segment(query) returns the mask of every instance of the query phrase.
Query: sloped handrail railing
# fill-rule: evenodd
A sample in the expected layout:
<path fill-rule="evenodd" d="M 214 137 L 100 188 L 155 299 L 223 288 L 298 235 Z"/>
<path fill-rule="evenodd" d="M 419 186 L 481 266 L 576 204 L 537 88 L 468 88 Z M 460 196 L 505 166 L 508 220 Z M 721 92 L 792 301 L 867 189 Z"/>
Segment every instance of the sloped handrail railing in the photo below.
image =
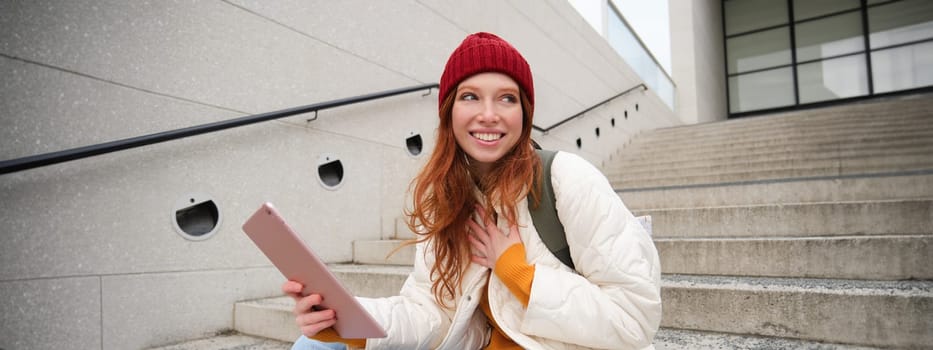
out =
<path fill-rule="evenodd" d="M 433 83 L 385 91 L 313 104 L 253 115 L 211 123 L 108 142 L 65 150 L 18 158 L 10 160 L 0 161 L 0 175 L 41 167 L 148 145 L 257 123 L 302 114 L 363 102 L 424 90 L 436 89 L 440 85 Z M 585 114 L 590 111 L 639 88 L 647 91 L 647 86 L 641 83 L 546 128 L 532 125 L 533 128 L 546 134 L 553 129 Z"/>
<path fill-rule="evenodd" d="M 197 135 L 298 115 L 368 101 L 424 90 L 438 89 L 438 84 L 433 83 L 385 91 L 313 104 L 253 115 L 222 121 L 114 141 L 9 160 L 0 161 L 0 175 L 94 156 Z"/>
<path fill-rule="evenodd" d="M 615 99 L 627 94 L 640 88 L 644 91 L 649 88 L 643 83 L 637 85 L 609 98 L 598 103 L 574 115 L 552 125 L 546 128 L 538 127 L 540 126 L 533 125 L 533 129 L 540 131 L 545 134 L 557 127 L 581 116 L 592 110 L 601 106 Z"/>

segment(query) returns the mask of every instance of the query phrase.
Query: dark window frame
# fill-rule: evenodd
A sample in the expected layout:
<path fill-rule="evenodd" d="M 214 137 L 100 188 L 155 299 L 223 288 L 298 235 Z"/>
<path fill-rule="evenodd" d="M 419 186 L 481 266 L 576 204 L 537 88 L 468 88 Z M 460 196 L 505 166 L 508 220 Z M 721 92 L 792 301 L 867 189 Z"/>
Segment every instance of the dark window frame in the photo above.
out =
<path fill-rule="evenodd" d="M 771 113 L 814 108 L 885 96 L 902 95 L 933 91 L 933 85 L 882 93 L 876 93 L 874 87 L 871 53 L 895 48 L 915 45 L 933 41 L 933 37 L 916 40 L 909 42 L 875 48 L 871 48 L 868 9 L 905 1 L 903 0 L 891 0 L 869 5 L 867 0 L 860 0 L 860 6 L 856 8 L 845 9 L 800 20 L 794 18 L 793 0 L 787 0 L 788 19 L 787 23 L 759 28 L 738 33 L 726 35 L 726 25 L 727 17 L 725 3 L 730 0 L 721 0 L 720 5 L 722 24 L 722 28 L 724 67 L 726 82 L 726 89 L 725 93 L 728 119 Z M 859 96 L 807 103 L 800 103 L 799 81 L 797 67 L 801 65 L 851 56 L 860 55 L 865 56 L 868 94 Z M 864 42 L 864 49 L 860 51 L 801 61 L 797 61 L 797 52 L 795 32 L 797 25 L 841 15 L 849 14 L 854 12 L 859 12 L 861 17 L 861 31 Z M 782 68 L 791 68 L 793 76 L 794 104 L 780 107 L 740 112 L 735 112 L 731 110 L 730 78 Z M 780 28 L 787 27 L 790 37 L 791 63 L 759 68 L 739 73 L 729 73 L 728 39 L 734 38 Z"/>

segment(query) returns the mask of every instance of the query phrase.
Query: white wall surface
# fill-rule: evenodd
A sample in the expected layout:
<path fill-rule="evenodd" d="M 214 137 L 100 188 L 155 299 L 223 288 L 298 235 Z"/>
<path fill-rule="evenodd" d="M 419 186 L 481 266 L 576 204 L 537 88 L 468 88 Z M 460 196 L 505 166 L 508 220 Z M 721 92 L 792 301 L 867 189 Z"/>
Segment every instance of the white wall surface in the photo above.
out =
<path fill-rule="evenodd" d="M 685 124 L 703 123 L 726 119 L 728 114 L 725 92 L 724 46 L 723 42 L 721 4 L 721 0 L 670 0 L 671 26 L 671 35 L 673 78 L 676 84 L 677 114 Z"/>
<path fill-rule="evenodd" d="M 313 123 L 304 115 L 0 176 L 0 349 L 54 348 L 136 349 L 207 336 L 232 327 L 233 301 L 278 295 L 282 278 L 238 228 L 263 201 L 273 201 L 312 247 L 330 262 L 350 261 L 352 241 L 393 237 L 407 185 L 432 148 L 437 120 L 436 91 L 427 97 L 417 93 L 320 112 Z M 512 42 L 530 61 L 536 82 L 536 123 L 546 127 L 641 82 L 590 26 L 565 1 L 340 1 L 39 1 L 0 1 L 0 131 L 0 161 L 346 97 L 437 81 L 450 52 L 469 32 L 492 31 Z M 597 165 L 610 160 L 629 138 L 643 130 L 681 123 L 651 91 L 639 91 L 621 98 L 547 134 L 534 136 L 548 148 L 575 151 Z M 218 232 L 208 240 L 190 242 L 173 230 L 173 205 L 192 193 L 206 193 L 217 203 L 222 217 Z M 316 164 L 325 155 L 338 157 L 344 165 L 344 181 L 337 190 L 327 190 L 318 184 Z M 414 132 L 424 137 L 425 152 L 416 158 L 406 153 L 404 139 Z"/>

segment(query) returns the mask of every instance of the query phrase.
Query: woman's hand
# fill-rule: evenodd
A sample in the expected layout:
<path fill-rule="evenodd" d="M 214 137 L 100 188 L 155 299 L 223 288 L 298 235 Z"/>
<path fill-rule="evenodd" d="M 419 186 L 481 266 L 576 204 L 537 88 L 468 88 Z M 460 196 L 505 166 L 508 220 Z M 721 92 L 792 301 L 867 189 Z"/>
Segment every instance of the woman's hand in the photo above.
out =
<path fill-rule="evenodd" d="M 323 300 L 322 296 L 318 294 L 313 294 L 303 297 L 300 295 L 304 285 L 294 281 L 286 281 L 282 287 L 282 291 L 291 297 L 295 300 L 295 307 L 292 312 L 296 315 L 296 322 L 303 335 L 310 338 L 323 330 L 333 326 L 336 322 L 335 310 L 317 308 Z"/>
<path fill-rule="evenodd" d="M 499 230 L 494 221 L 486 217 L 485 212 L 482 207 L 477 205 L 476 210 L 483 223 L 482 226 L 473 220 L 468 220 L 468 230 L 470 233 L 469 237 L 472 247 L 472 253 L 471 260 L 475 263 L 493 269 L 499 257 L 511 246 L 515 244 L 521 244 L 522 242 L 516 226 L 511 226 L 508 232 L 504 233 Z"/>

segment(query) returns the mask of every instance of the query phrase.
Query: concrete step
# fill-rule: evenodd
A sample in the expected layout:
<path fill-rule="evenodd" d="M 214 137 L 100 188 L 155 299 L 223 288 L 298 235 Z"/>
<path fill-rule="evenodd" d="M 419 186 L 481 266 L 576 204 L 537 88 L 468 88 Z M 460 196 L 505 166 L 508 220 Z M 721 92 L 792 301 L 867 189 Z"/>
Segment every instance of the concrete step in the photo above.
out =
<path fill-rule="evenodd" d="M 899 122 L 905 120 L 923 120 L 933 114 L 933 106 L 898 106 L 892 110 L 865 108 L 852 108 L 845 111 L 835 110 L 831 108 L 806 110 L 787 113 L 772 114 L 764 118 L 744 118 L 689 125 L 675 126 L 657 129 L 651 134 L 660 139 L 666 137 L 672 139 L 678 139 L 686 137 L 698 137 L 728 135 L 734 135 L 766 132 L 770 129 L 778 129 L 786 127 L 813 128 L 842 125 L 863 124 L 868 125 L 887 122 Z"/>
<path fill-rule="evenodd" d="M 859 133 L 868 134 L 875 132 L 888 132 L 896 130 L 908 130 L 910 126 L 928 126 L 933 117 L 933 110 L 929 111 L 917 111 L 911 114 L 872 119 L 846 118 L 828 122 L 821 120 L 819 116 L 812 116 L 807 119 L 785 120 L 769 118 L 761 118 L 750 121 L 739 128 L 727 121 L 681 126 L 674 129 L 658 129 L 641 134 L 632 141 L 639 144 L 660 146 L 682 142 L 695 142 L 702 143 L 719 140 L 733 139 L 739 141 L 791 137 L 802 134 L 819 135 L 855 134 Z"/>
<path fill-rule="evenodd" d="M 772 159 L 825 159 L 848 158 L 881 155 L 915 154 L 927 152 L 933 147 L 933 138 L 929 139 L 907 139 L 887 140 L 872 144 L 848 144 L 830 143 L 818 145 L 794 144 L 776 147 L 755 147 L 743 149 L 739 148 L 702 152 L 687 150 L 661 154 L 638 154 L 630 157 L 624 150 L 617 156 L 613 156 L 603 168 L 612 171 L 643 168 L 649 169 L 658 167 L 662 168 L 675 169 L 682 166 L 697 165 L 708 165 L 738 163 L 752 161 L 768 161 Z"/>
<path fill-rule="evenodd" d="M 649 190 L 621 189 L 617 190 L 627 207 L 634 211 L 658 208 L 688 208 L 791 203 L 834 202 L 841 201 L 907 199 L 914 198 L 933 198 L 933 170 L 919 172 L 879 174 L 874 176 L 852 177 L 834 177 L 803 179 L 783 179 L 779 181 L 748 181 L 743 183 L 696 185 Z"/>
<path fill-rule="evenodd" d="M 800 162 L 881 157 L 889 157 L 927 155 L 933 154 L 933 140 L 922 140 L 914 142 L 906 141 L 902 142 L 902 146 L 885 148 L 870 146 L 842 150 L 837 147 L 835 149 L 827 148 L 821 151 L 797 152 L 773 149 L 765 150 L 761 153 L 737 152 L 728 152 L 700 157 L 686 157 L 677 153 L 649 159 L 645 158 L 640 160 L 624 159 L 614 155 L 605 168 L 609 171 L 618 172 L 635 172 L 657 170 L 666 170 L 698 168 L 739 164 L 751 164 L 794 161 Z"/>
<path fill-rule="evenodd" d="M 355 241 L 353 244 L 353 262 L 357 264 L 388 265 L 397 265 L 410 266 L 414 260 L 414 245 L 403 247 L 406 240 L 373 240 L 369 241 Z"/>
<path fill-rule="evenodd" d="M 713 134 L 739 134 L 777 128 L 787 125 L 810 126 L 846 124 L 857 123 L 868 123 L 876 121 L 894 121 L 902 119 L 919 118 L 926 117 L 933 113 L 933 99 L 930 94 L 923 94 L 904 99 L 853 104 L 840 106 L 772 114 L 764 118 L 745 118 L 709 123 L 665 128 L 656 130 L 655 134 L 659 136 L 667 136 L 673 139 L 702 136 L 706 133 Z"/>
<path fill-rule="evenodd" d="M 856 346 L 803 341 L 794 339 L 741 335 L 662 328 L 656 335 L 654 345 L 657 350 L 678 350 L 739 348 L 774 349 L 784 349 L 788 348 L 805 349 L 809 348 L 847 350 L 876 349 L 869 347 L 860 347 Z M 286 335 L 278 336 L 287 340 L 276 340 L 240 334 L 226 335 L 183 343 L 171 346 L 156 348 L 151 350 L 218 350 L 251 349 L 267 350 L 288 349 L 299 333 L 293 322 L 279 322 L 269 325 L 266 331 L 274 329 L 287 329 Z M 290 298 L 282 297 L 245 303 L 241 306 L 256 308 L 256 313 L 282 314 L 290 317 L 293 304 Z M 296 334 L 294 338 L 290 338 L 292 334 Z"/>
<path fill-rule="evenodd" d="M 795 153 L 779 151 L 770 151 L 764 154 L 739 153 L 735 154 L 720 154 L 710 157 L 682 159 L 667 159 L 675 156 L 635 161 L 613 158 L 605 168 L 607 173 L 620 173 L 659 170 L 675 171 L 675 169 L 687 169 L 695 167 L 708 167 L 720 165 L 743 164 L 789 161 L 811 161 L 869 157 L 890 157 L 916 155 L 926 155 L 933 154 L 933 140 L 918 142 L 902 148 L 881 149 L 872 147 L 858 149 L 838 150 L 828 150 L 820 152 Z"/>
<path fill-rule="evenodd" d="M 869 201 L 802 203 L 768 204 L 745 206 L 734 206 L 695 208 L 647 209 L 632 211 L 637 215 L 651 215 L 655 238 L 777 237 L 841 236 L 864 235 L 888 235 L 933 234 L 933 199 L 916 199 Z"/>
<path fill-rule="evenodd" d="M 708 350 L 741 349 L 776 350 L 785 349 L 834 350 L 871 350 L 882 348 L 839 344 L 832 344 L 823 342 L 807 341 L 785 338 L 740 335 L 724 333 L 705 332 L 666 328 L 661 328 L 655 337 L 654 346 L 656 350 Z"/>
<path fill-rule="evenodd" d="M 684 161 L 695 159 L 713 159 L 746 155 L 754 155 L 762 157 L 777 155 L 782 153 L 801 154 L 834 154 L 841 155 L 846 152 L 855 152 L 856 156 L 861 151 L 890 151 L 921 150 L 930 147 L 932 133 L 927 132 L 897 137 L 886 137 L 866 135 L 862 138 L 857 140 L 825 139 L 816 139 L 805 142 L 755 143 L 740 145 L 727 145 L 690 147 L 689 145 L 679 146 L 674 149 L 654 149 L 650 148 L 638 150 L 628 146 L 622 149 L 619 155 L 613 157 L 613 161 L 617 161 L 621 164 L 650 164 L 663 162 Z"/>
<path fill-rule="evenodd" d="M 766 136 L 775 131 L 781 132 L 790 128 L 804 130 L 812 130 L 831 129 L 837 127 L 855 128 L 860 126 L 873 127 L 906 123 L 913 123 L 931 118 L 932 107 L 915 107 L 910 109 L 901 111 L 880 117 L 874 112 L 867 112 L 863 111 L 847 115 L 842 115 L 838 113 L 821 113 L 817 110 L 812 110 L 808 113 L 793 115 L 777 115 L 766 118 L 744 118 L 736 120 L 725 120 L 699 124 L 682 125 L 656 129 L 650 133 L 648 140 L 654 142 L 660 142 L 671 141 L 686 138 L 694 138 L 698 139 L 748 135 L 754 134 Z"/>
<path fill-rule="evenodd" d="M 860 123 L 856 121 L 850 121 L 833 125 L 813 126 L 802 124 L 792 124 L 766 127 L 753 131 L 710 130 L 710 132 L 699 134 L 692 132 L 681 135 L 661 135 L 662 130 L 654 130 L 645 132 L 633 137 L 629 145 L 633 149 L 669 149 L 688 144 L 694 146 L 711 146 L 727 144 L 746 145 L 760 142 L 781 143 L 812 142 L 818 140 L 836 139 L 845 140 L 870 135 L 888 137 L 905 134 L 928 132 L 933 121 L 933 114 L 920 117 L 890 121 L 884 121 L 873 123 Z M 682 127 L 688 131 L 696 125 Z M 720 124 L 725 122 L 718 122 L 710 124 Z"/>
<path fill-rule="evenodd" d="M 281 297 L 237 302 L 234 307 L 235 331 L 245 335 L 276 340 L 284 342 L 294 342 L 301 334 L 297 326 L 293 312 L 294 302 L 290 297 L 283 296 Z"/>
<path fill-rule="evenodd" d="M 704 332 L 662 328 L 657 332 L 653 346 L 658 350 L 694 350 L 745 349 L 791 349 L 850 350 L 870 350 L 879 348 L 802 341 L 793 339 L 769 337 L 745 336 L 722 333 Z M 168 346 L 150 348 L 149 350 L 286 350 L 291 348 L 293 340 L 287 342 L 233 333 L 209 338 L 195 340 Z"/>
<path fill-rule="evenodd" d="M 933 333 L 929 330 L 933 322 L 933 281 L 906 281 L 886 282 L 841 280 L 696 276 L 680 275 L 665 275 L 662 282 L 662 299 L 664 303 L 662 327 L 728 333 L 767 336 L 856 345 L 886 347 L 923 348 L 933 344 Z"/>
<path fill-rule="evenodd" d="M 933 280 L 933 265 L 929 262 L 933 254 L 933 235 L 891 235 L 772 238 L 711 238 L 703 239 L 657 238 L 655 243 L 661 259 L 662 272 L 670 274 L 793 277 L 871 280 Z"/>
<path fill-rule="evenodd" d="M 287 350 L 291 348 L 294 338 L 287 342 L 258 337 L 244 335 L 233 332 L 225 332 L 227 333 L 203 339 L 194 340 L 172 345 L 150 348 L 150 350 L 243 350 L 247 349 L 256 350 Z"/>
<path fill-rule="evenodd" d="M 407 225 L 404 217 L 398 217 L 394 219 L 395 233 L 391 239 L 401 240 L 405 240 L 414 239 L 418 237 L 416 234 L 411 231 Z"/>
<path fill-rule="evenodd" d="M 773 172 L 789 171 L 797 169 L 803 170 L 816 169 L 836 169 L 836 173 L 857 173 L 881 170 L 896 171 L 928 169 L 933 169 L 933 146 L 929 152 L 921 152 L 912 154 L 890 155 L 880 155 L 876 156 L 809 160 L 805 159 L 790 159 L 780 160 L 764 159 L 757 161 L 744 163 L 720 164 L 705 166 L 645 169 L 641 167 L 635 167 L 619 171 L 608 169 L 604 171 L 608 178 L 620 180 L 629 183 L 637 183 L 643 180 L 658 180 L 670 178 L 694 177 L 698 178 L 740 173 L 760 173 L 765 174 Z"/>
<path fill-rule="evenodd" d="M 670 151 L 682 148 L 708 148 L 741 147 L 752 145 L 776 145 L 790 143 L 812 143 L 833 140 L 847 141 L 860 139 L 866 136 L 896 138 L 903 136 L 910 136 L 927 135 L 933 131 L 933 116 L 924 119 L 910 120 L 872 125 L 836 125 L 819 128 L 805 128 L 788 126 L 779 128 L 774 128 L 758 133 L 745 133 L 733 135 L 713 135 L 701 138 L 695 137 L 666 140 L 659 140 L 651 137 L 652 133 L 647 133 L 633 139 L 631 143 L 625 147 L 635 152 L 643 152 L 647 150 Z"/>
<path fill-rule="evenodd" d="M 715 185 L 754 182 L 777 182 L 790 180 L 814 178 L 851 177 L 867 177 L 895 173 L 913 173 L 927 171 L 931 167 L 921 167 L 911 164 L 904 164 L 895 166 L 868 166 L 862 165 L 857 168 L 846 166 L 808 168 L 794 168 L 758 171 L 739 171 L 735 172 L 692 176 L 686 175 L 679 177 L 673 174 L 664 177 L 635 179 L 629 179 L 616 175 L 606 176 L 613 188 L 620 190 L 650 189 L 651 190 L 672 187 L 684 187 L 700 185 Z"/>
<path fill-rule="evenodd" d="M 410 264 L 406 266 L 350 264 L 335 264 L 329 266 L 336 276 L 349 291 L 355 295 L 365 297 L 383 297 L 397 295 L 403 282 L 410 272 L 412 268 Z"/>
<path fill-rule="evenodd" d="M 933 333 L 927 332 L 933 320 L 933 281 L 901 281 L 891 282 L 809 279 L 754 278 L 672 275 L 662 277 L 662 298 L 664 305 L 662 327 L 669 328 L 774 337 L 812 341 L 886 347 L 916 347 L 933 342 Z M 237 319 L 239 324 L 247 318 L 261 319 L 266 330 L 237 331 L 285 341 L 292 341 L 298 332 L 291 313 L 292 302 L 289 297 L 237 303 Z M 392 275 L 392 282 L 397 290 L 404 281 L 404 276 Z M 255 309 L 248 313 L 241 311 L 248 308 Z"/>

